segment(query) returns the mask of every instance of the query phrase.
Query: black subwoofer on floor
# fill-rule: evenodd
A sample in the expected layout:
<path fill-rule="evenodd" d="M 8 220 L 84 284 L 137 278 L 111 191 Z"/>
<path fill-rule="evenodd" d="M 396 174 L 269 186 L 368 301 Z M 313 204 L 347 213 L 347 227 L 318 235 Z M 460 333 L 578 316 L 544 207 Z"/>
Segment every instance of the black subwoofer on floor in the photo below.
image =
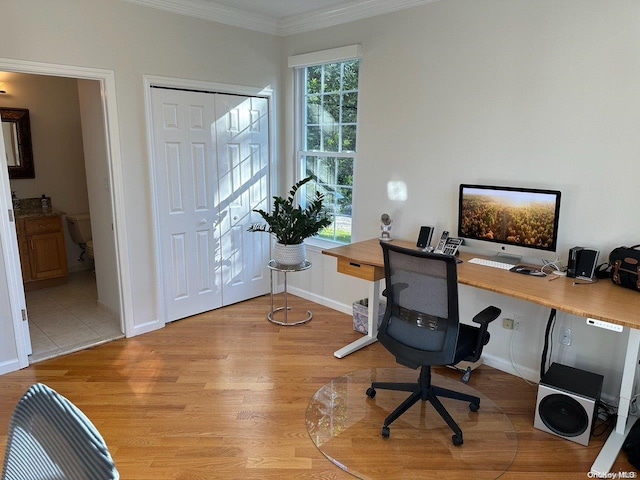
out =
<path fill-rule="evenodd" d="M 534 427 L 580 444 L 587 446 L 592 432 L 594 422 L 597 417 L 597 409 L 601 393 L 604 376 L 560 364 L 553 363 L 540 381 L 535 414 Z"/>

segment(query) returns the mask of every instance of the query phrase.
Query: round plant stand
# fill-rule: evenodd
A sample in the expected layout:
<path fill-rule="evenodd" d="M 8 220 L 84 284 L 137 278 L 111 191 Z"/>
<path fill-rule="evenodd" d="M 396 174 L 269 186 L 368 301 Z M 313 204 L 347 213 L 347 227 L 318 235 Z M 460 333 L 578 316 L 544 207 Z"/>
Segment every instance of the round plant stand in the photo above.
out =
<path fill-rule="evenodd" d="M 270 270 L 271 276 L 271 288 L 270 295 L 271 307 L 267 317 L 269 321 L 275 324 L 286 326 L 290 326 L 303 324 L 311 320 L 313 316 L 312 312 L 307 310 L 307 316 L 301 320 L 289 321 L 288 314 L 291 309 L 288 304 L 287 279 L 288 273 L 301 271 L 309 269 L 312 265 L 309 261 L 305 261 L 297 265 L 283 265 L 278 263 L 274 260 L 270 260 L 267 265 Z M 284 274 L 284 305 L 280 307 L 274 308 L 274 276 L 280 272 Z M 274 318 L 277 312 L 283 312 L 284 319 L 281 321 Z"/>

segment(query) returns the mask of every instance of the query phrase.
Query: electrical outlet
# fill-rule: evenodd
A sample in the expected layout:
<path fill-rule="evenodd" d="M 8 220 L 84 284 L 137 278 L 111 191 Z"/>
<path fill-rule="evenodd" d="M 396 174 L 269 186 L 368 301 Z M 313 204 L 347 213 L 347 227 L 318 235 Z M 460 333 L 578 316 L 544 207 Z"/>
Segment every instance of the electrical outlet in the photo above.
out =
<path fill-rule="evenodd" d="M 503 328 L 510 330 L 512 330 L 514 327 L 514 320 L 509 318 L 503 318 Z"/>
<path fill-rule="evenodd" d="M 569 328 L 564 328 L 562 332 L 561 338 L 560 340 L 561 344 L 566 346 L 570 346 L 572 341 L 572 336 L 571 329 Z"/>

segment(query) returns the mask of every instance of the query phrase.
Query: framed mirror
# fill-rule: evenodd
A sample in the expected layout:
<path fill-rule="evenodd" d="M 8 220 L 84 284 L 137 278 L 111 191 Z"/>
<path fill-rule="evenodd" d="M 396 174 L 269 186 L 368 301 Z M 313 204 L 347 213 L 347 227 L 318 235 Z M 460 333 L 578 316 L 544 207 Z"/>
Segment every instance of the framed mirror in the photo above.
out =
<path fill-rule="evenodd" d="M 30 127 L 29 109 L 7 108 L 0 108 L 0 115 L 6 153 L 6 158 L 10 179 L 16 179 L 35 178 Z"/>

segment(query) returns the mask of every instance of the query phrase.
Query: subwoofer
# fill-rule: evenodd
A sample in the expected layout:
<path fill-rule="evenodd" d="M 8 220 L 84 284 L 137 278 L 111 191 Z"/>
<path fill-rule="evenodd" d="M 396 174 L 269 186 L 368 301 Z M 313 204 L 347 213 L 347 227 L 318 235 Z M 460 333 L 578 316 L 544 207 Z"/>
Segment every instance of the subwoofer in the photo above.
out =
<path fill-rule="evenodd" d="M 540 381 L 535 414 L 534 427 L 577 443 L 587 446 L 591 435 L 597 414 L 603 381 L 603 376 L 561 364 L 553 363 Z"/>

